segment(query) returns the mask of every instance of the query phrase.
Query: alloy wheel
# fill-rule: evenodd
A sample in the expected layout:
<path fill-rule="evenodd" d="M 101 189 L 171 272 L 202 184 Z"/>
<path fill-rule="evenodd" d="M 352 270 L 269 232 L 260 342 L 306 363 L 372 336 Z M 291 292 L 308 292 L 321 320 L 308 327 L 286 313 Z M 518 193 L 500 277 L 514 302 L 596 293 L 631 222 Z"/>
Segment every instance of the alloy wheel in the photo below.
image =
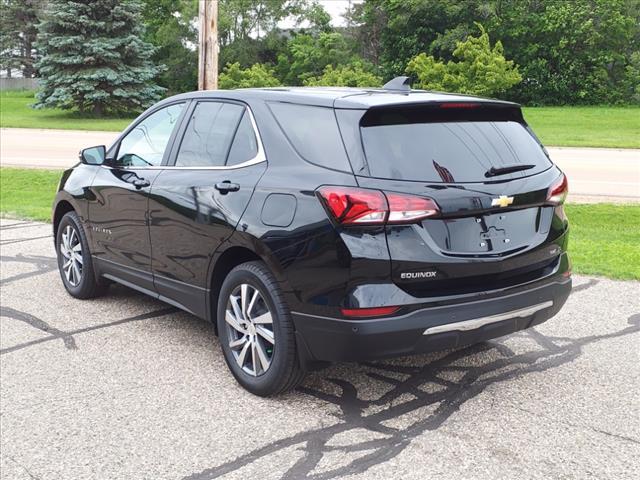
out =
<path fill-rule="evenodd" d="M 225 320 L 227 328 L 229 346 L 236 362 L 243 371 L 253 376 L 259 376 L 263 374 L 269 369 L 273 356 L 275 344 L 272 315 L 267 304 L 258 289 L 249 284 L 243 283 L 234 289 L 228 299 L 225 312 Z"/>
<path fill-rule="evenodd" d="M 62 270 L 68 283 L 75 288 L 81 283 L 83 268 L 82 245 L 78 233 L 71 225 L 67 225 L 64 230 L 61 236 L 61 241 L 59 247 L 60 252 L 63 258 Z"/>

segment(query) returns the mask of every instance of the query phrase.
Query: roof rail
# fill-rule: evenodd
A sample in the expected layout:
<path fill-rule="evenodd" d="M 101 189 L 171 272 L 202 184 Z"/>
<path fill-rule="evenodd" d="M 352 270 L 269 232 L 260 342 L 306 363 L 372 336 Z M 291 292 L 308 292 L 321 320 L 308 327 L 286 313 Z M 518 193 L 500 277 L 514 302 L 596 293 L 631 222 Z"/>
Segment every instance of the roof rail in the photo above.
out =
<path fill-rule="evenodd" d="M 411 89 L 411 85 L 412 81 L 410 77 L 406 76 L 398 76 L 383 85 L 382 89 L 398 92 L 409 93 Z"/>

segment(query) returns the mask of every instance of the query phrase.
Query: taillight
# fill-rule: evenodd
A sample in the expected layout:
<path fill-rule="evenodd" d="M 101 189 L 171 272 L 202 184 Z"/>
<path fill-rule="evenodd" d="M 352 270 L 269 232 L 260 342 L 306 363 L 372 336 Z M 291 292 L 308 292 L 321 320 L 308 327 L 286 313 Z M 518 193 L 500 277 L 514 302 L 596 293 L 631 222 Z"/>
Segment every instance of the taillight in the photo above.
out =
<path fill-rule="evenodd" d="M 337 221 L 342 224 L 384 224 L 388 213 L 388 206 L 386 198 L 381 191 L 348 187 L 332 187 L 321 187 L 318 191 L 324 200 L 327 207 Z"/>
<path fill-rule="evenodd" d="M 435 215 L 439 212 L 437 204 L 429 198 L 404 194 L 352 187 L 325 186 L 318 189 L 319 194 L 329 211 L 337 222 L 344 225 L 354 224 L 363 225 L 383 225 L 387 223 L 411 223 Z"/>
<path fill-rule="evenodd" d="M 448 102 L 446 103 L 442 103 L 439 107 L 443 109 L 451 108 L 458 109 L 464 109 L 479 108 L 480 104 L 476 103 L 464 102 Z"/>
<path fill-rule="evenodd" d="M 563 204 L 567 196 L 568 192 L 568 184 L 567 177 L 563 174 L 549 187 L 547 197 L 547 202 L 554 205 L 558 205 Z"/>
<path fill-rule="evenodd" d="M 400 307 L 396 306 L 385 306 L 381 307 L 359 308 L 351 308 L 349 309 L 345 308 L 341 309 L 342 314 L 349 317 L 362 318 L 383 316 L 390 315 L 398 311 Z"/>
<path fill-rule="evenodd" d="M 428 198 L 402 194 L 385 192 L 389 207 L 389 212 L 388 223 L 405 223 L 410 222 L 436 215 L 439 211 L 438 207 L 434 201 Z"/>

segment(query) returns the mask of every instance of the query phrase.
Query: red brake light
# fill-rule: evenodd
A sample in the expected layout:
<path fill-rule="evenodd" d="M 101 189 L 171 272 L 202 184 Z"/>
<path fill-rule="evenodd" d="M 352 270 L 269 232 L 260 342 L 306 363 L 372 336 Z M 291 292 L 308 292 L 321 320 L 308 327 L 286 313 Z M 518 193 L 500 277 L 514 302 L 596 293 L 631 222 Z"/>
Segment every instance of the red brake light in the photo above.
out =
<path fill-rule="evenodd" d="M 547 198 L 547 202 L 554 205 L 559 205 L 565 202 L 568 192 L 568 181 L 566 176 L 563 173 L 551 186 L 548 191 Z"/>
<path fill-rule="evenodd" d="M 457 102 L 451 102 L 447 103 L 444 103 L 440 104 L 440 108 L 446 109 L 447 108 L 476 108 L 481 107 L 479 103 Z"/>
<path fill-rule="evenodd" d="M 429 198 L 395 193 L 385 192 L 389 206 L 389 212 L 388 223 L 405 223 L 414 221 L 432 216 L 438 213 L 439 209 L 435 202 Z"/>
<path fill-rule="evenodd" d="M 344 316 L 364 318 L 367 317 L 374 317 L 381 316 L 390 315 L 398 311 L 400 307 L 396 306 L 386 306 L 382 307 L 362 308 L 353 308 L 349 309 L 345 308 L 341 309 L 341 311 Z"/>
<path fill-rule="evenodd" d="M 322 187 L 318 190 L 326 205 L 337 221 L 342 224 L 383 224 L 386 220 L 388 212 L 387 200 L 381 191 L 348 187 L 332 187 Z"/>
<path fill-rule="evenodd" d="M 367 225 L 383 225 L 387 223 L 411 223 L 424 218 L 430 217 L 440 212 L 436 203 L 431 199 L 424 197 L 377 190 L 351 187 L 325 186 L 318 189 L 318 193 L 329 211 L 336 221 L 344 225 L 354 224 Z"/>

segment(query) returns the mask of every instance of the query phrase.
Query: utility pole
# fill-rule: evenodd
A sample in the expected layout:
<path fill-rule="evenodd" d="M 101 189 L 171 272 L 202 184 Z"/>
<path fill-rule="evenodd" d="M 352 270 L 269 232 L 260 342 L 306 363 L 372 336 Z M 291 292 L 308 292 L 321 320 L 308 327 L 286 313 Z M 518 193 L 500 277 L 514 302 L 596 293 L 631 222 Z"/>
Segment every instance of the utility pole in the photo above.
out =
<path fill-rule="evenodd" d="M 199 0 L 199 61 L 198 90 L 205 90 L 217 89 L 218 85 L 218 52 L 219 48 L 218 43 L 218 0 Z"/>

